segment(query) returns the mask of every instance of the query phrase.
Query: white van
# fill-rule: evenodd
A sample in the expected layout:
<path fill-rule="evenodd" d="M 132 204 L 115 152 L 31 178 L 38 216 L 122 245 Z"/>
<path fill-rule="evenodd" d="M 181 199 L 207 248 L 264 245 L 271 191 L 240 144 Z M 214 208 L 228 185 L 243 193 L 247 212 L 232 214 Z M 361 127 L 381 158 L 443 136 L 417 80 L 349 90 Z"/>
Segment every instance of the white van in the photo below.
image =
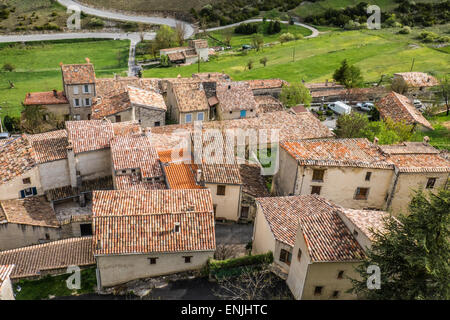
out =
<path fill-rule="evenodd" d="M 332 103 L 328 104 L 329 109 L 340 115 L 349 114 L 351 113 L 352 109 L 350 106 L 340 101 L 339 101 Z"/>

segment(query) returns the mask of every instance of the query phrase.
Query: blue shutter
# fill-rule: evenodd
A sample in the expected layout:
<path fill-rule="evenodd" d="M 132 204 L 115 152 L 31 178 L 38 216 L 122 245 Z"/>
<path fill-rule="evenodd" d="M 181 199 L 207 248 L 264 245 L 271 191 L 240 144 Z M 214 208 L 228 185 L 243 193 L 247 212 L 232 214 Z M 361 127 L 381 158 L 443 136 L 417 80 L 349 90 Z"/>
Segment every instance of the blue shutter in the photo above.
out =
<path fill-rule="evenodd" d="M 25 198 L 25 191 L 23 190 L 20 191 L 21 198 Z"/>
<path fill-rule="evenodd" d="M 32 187 L 32 191 L 33 195 L 37 195 L 37 191 L 36 187 Z"/>
<path fill-rule="evenodd" d="M 240 117 L 242 118 L 246 117 L 246 110 L 241 110 L 240 113 Z"/>

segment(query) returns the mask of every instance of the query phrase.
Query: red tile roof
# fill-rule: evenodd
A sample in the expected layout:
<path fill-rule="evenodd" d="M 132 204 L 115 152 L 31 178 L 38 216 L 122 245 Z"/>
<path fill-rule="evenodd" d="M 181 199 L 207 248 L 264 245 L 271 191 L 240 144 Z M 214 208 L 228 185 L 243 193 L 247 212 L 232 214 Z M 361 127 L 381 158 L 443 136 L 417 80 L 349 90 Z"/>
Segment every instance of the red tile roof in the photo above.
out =
<path fill-rule="evenodd" d="M 68 141 L 67 134 L 66 130 L 58 130 L 39 134 L 27 135 L 27 138 L 31 144 L 35 152 L 37 163 L 44 163 L 63 159 L 67 159 L 67 151 Z"/>
<path fill-rule="evenodd" d="M 314 262 L 339 261 L 351 261 L 360 260 L 364 255 L 364 251 L 358 243 L 353 237 L 336 211 L 338 207 L 314 195 L 302 195 L 304 196 L 276 197 L 257 198 L 256 201 L 261 207 L 264 215 L 275 238 L 276 239 L 292 247 L 294 246 L 297 232 L 302 232 L 308 249 L 310 258 Z"/>
<path fill-rule="evenodd" d="M 164 168 L 166 175 L 167 181 L 170 189 L 203 189 L 203 187 L 196 182 L 196 173 L 198 168 L 195 164 L 175 163 L 165 163 Z"/>
<path fill-rule="evenodd" d="M 94 66 L 89 63 L 85 64 L 66 64 L 61 65 L 62 74 L 63 76 L 63 80 L 65 84 L 91 84 L 95 83 L 95 75 Z"/>
<path fill-rule="evenodd" d="M 399 122 L 403 122 L 407 124 L 420 124 L 427 128 L 433 130 L 432 125 L 428 121 L 421 113 L 411 102 L 407 97 L 394 92 L 391 92 L 385 96 L 378 102 L 377 107 L 379 111 L 382 118 L 390 118 L 394 121 Z"/>
<path fill-rule="evenodd" d="M 100 101 L 94 102 L 92 109 L 92 120 L 98 120 L 102 119 L 107 116 L 113 115 L 131 108 L 131 105 L 127 91 L 122 93 L 109 97 L 102 98 Z"/>
<path fill-rule="evenodd" d="M 310 140 L 284 141 L 279 144 L 285 150 L 302 165 L 338 166 L 376 168 L 392 169 L 392 165 L 386 161 L 386 157 L 382 153 L 377 147 L 364 138 L 359 138 L 355 139 L 324 139 Z"/>
<path fill-rule="evenodd" d="M 165 185 L 164 181 L 148 181 L 144 180 L 139 176 L 134 174 L 132 175 L 116 175 L 114 178 L 116 190 L 142 191 L 151 190 L 158 190 L 167 189 L 166 185 Z"/>
<path fill-rule="evenodd" d="M 267 197 L 271 195 L 268 190 L 265 182 L 263 176 L 261 176 L 261 166 L 254 164 L 240 164 L 240 175 L 242 179 L 242 191 L 245 193 L 250 195 L 254 197 Z"/>
<path fill-rule="evenodd" d="M 209 106 L 205 92 L 203 89 L 201 84 L 197 82 L 192 83 L 173 83 L 173 92 L 177 102 L 177 107 L 180 112 L 205 111 L 209 110 Z"/>
<path fill-rule="evenodd" d="M 371 240 L 375 239 L 374 238 L 374 232 L 382 232 L 385 230 L 384 223 L 385 219 L 391 215 L 389 213 L 384 211 L 366 210 L 359 210 L 343 208 L 339 210 L 342 213 Z"/>
<path fill-rule="evenodd" d="M 162 95 L 156 91 L 150 90 L 145 90 L 137 87 L 129 86 L 128 89 L 128 95 L 131 103 L 137 105 L 144 106 L 161 110 L 166 111 L 167 107 L 164 100 Z"/>
<path fill-rule="evenodd" d="M 256 112 L 258 106 L 256 102 L 252 91 L 248 83 L 244 82 L 217 82 L 216 94 L 219 101 L 219 108 L 224 112 L 234 111 L 239 110 L 255 110 Z"/>
<path fill-rule="evenodd" d="M 56 216 L 55 212 L 49 202 L 47 202 L 44 196 L 36 196 L 23 199 L 4 200 L 0 201 L 0 216 L 2 216 L 2 212 L 6 219 L 6 222 L 10 223 L 34 226 L 57 228 L 60 226 Z"/>
<path fill-rule="evenodd" d="M 288 83 L 287 81 L 279 79 L 257 79 L 255 80 L 249 80 L 245 81 L 250 87 L 252 90 L 261 89 L 267 89 L 280 88 L 284 85 L 287 85 Z"/>
<path fill-rule="evenodd" d="M 68 133 L 69 145 L 71 145 L 75 154 L 107 148 L 109 147 L 110 140 L 114 137 L 114 133 L 111 122 L 108 120 L 84 120 L 80 121 L 66 121 L 66 126 Z"/>
<path fill-rule="evenodd" d="M 450 161 L 442 157 L 438 154 L 398 154 L 396 155 L 390 155 L 388 159 L 393 164 L 402 172 L 450 172 Z"/>
<path fill-rule="evenodd" d="M 0 146 L 0 184 L 5 183 L 21 175 L 35 167 L 37 164 L 35 158 L 35 154 L 33 149 L 24 135 L 20 137 L 11 139 Z"/>
<path fill-rule="evenodd" d="M 73 238 L 62 240 L 5 251 L 0 252 L 0 264 L 13 264 L 16 266 L 11 274 L 11 279 L 18 279 L 28 277 L 40 276 L 41 272 L 55 270 L 64 269 L 71 265 L 76 265 L 80 267 L 85 266 L 94 265 L 95 261 L 93 253 L 92 237 L 83 237 L 79 238 Z"/>
<path fill-rule="evenodd" d="M 120 94 L 126 92 L 129 86 L 140 88 L 146 90 L 151 90 L 156 91 L 159 89 L 159 85 L 160 79 L 151 78 L 123 77 L 117 76 L 114 78 L 106 78 L 96 79 L 96 97 L 107 98 L 112 97 Z"/>
<path fill-rule="evenodd" d="M 434 77 L 425 73 L 421 72 L 406 72 L 402 73 L 395 73 L 393 78 L 398 77 L 402 78 L 409 87 L 426 87 L 435 86 L 439 84 L 438 80 Z"/>
<path fill-rule="evenodd" d="M 28 93 L 25 98 L 24 103 L 24 105 L 48 105 L 67 104 L 69 103 L 63 92 L 61 91 L 56 92 L 56 97 L 53 91 L 48 91 L 50 92 L 38 92 Z"/>
<path fill-rule="evenodd" d="M 255 100 L 258 105 L 259 112 L 263 112 L 264 113 L 266 112 L 283 111 L 285 110 L 281 101 L 269 95 L 263 95 L 259 96 L 254 96 Z"/>

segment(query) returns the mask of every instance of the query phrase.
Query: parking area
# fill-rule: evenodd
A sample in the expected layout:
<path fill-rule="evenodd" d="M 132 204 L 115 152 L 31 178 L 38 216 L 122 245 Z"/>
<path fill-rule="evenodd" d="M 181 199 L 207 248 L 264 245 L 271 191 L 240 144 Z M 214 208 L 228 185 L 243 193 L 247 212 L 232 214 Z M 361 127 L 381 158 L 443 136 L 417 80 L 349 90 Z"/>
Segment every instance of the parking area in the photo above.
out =
<path fill-rule="evenodd" d="M 253 228 L 253 224 L 247 224 L 225 223 L 216 223 L 215 230 L 216 228 L 216 244 L 246 244 L 250 242 L 252 238 Z"/>

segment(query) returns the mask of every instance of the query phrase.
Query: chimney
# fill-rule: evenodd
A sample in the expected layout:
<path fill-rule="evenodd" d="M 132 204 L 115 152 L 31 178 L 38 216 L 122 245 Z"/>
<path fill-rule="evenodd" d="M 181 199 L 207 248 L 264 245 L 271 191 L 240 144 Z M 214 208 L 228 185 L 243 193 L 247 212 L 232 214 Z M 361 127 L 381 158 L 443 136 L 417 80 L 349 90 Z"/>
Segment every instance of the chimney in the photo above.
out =
<path fill-rule="evenodd" d="M 202 170 L 201 169 L 197 169 L 196 174 L 196 182 L 199 183 L 200 183 L 202 174 Z"/>
<path fill-rule="evenodd" d="M 85 59 L 88 64 L 90 63 L 90 60 L 87 56 Z"/>
<path fill-rule="evenodd" d="M 97 240 L 97 250 L 101 250 L 102 248 L 101 241 L 99 240 Z"/>
<path fill-rule="evenodd" d="M 63 62 L 61 62 L 58 64 L 62 67 L 63 66 Z"/>
<path fill-rule="evenodd" d="M 325 86 L 328 86 L 328 79 L 326 79 L 325 82 Z"/>
<path fill-rule="evenodd" d="M 228 85 L 228 89 L 230 90 L 231 89 L 231 85 Z"/>
<path fill-rule="evenodd" d="M 174 225 L 174 232 L 176 233 L 180 232 L 180 224 L 179 222 L 175 222 Z"/>
<path fill-rule="evenodd" d="M 55 97 L 59 96 L 57 94 L 57 90 L 55 89 L 51 90 L 53 91 L 54 98 Z"/>
<path fill-rule="evenodd" d="M 428 144 L 430 140 L 431 139 L 427 136 L 424 136 L 423 138 L 423 142 L 424 144 Z"/>
<path fill-rule="evenodd" d="M 118 80 L 119 78 L 118 74 L 114 73 L 114 80 Z"/>
<path fill-rule="evenodd" d="M 373 143 L 376 145 L 378 145 L 379 141 L 380 140 L 376 137 L 374 137 L 374 139 Z"/>
<path fill-rule="evenodd" d="M 203 90 L 204 88 L 203 87 L 203 83 L 200 83 L 199 88 L 199 90 Z"/>
<path fill-rule="evenodd" d="M 145 136 L 150 137 L 151 135 L 151 129 L 146 127 L 146 128 L 143 129 L 143 136 Z"/>
<path fill-rule="evenodd" d="M 31 97 L 31 93 L 28 93 L 27 96 L 30 97 Z"/>

